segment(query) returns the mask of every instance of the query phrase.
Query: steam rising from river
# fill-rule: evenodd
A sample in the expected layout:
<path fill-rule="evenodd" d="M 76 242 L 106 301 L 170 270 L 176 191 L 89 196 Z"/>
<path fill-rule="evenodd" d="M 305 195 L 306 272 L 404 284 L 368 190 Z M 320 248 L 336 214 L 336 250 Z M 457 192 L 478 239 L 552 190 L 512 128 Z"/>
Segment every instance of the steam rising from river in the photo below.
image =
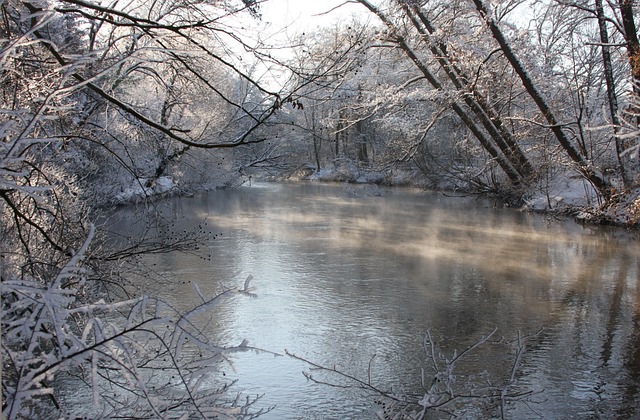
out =
<path fill-rule="evenodd" d="M 640 375 L 640 356 L 636 339 L 640 335 L 638 297 L 640 248 L 621 231 L 583 228 L 570 221 L 554 220 L 497 206 L 494 202 L 398 189 L 371 196 L 365 187 L 303 184 L 268 184 L 160 203 L 157 210 L 163 220 L 185 225 L 205 223 L 217 236 L 208 243 L 211 259 L 180 254 L 152 257 L 149 261 L 157 274 L 146 288 L 157 288 L 178 306 L 188 307 L 195 299 L 192 284 L 197 283 L 205 295 L 215 293 L 223 285 L 240 287 L 248 274 L 253 274 L 257 297 L 237 299 L 207 315 L 209 333 L 223 344 L 239 344 L 245 337 L 252 345 L 280 353 L 286 349 L 320 363 L 336 365 L 356 375 L 366 376 L 371 360 L 376 383 L 412 388 L 419 387 L 420 369 L 427 365 L 422 348 L 423 333 L 428 327 L 446 351 L 459 350 L 496 327 L 506 338 L 544 328 L 529 344 L 519 378 L 525 387 L 546 390 L 535 408 L 549 418 L 592 417 L 607 413 L 634 414 L 637 408 L 623 396 L 632 395 Z M 239 354 L 229 374 L 239 377 L 239 389 L 253 394 L 265 393 L 264 405 L 277 404 L 272 418 L 339 417 L 369 417 L 372 399 L 307 383 L 299 372 L 309 366 L 270 355 Z M 512 362 L 511 354 L 491 350 L 475 359 L 465 368 L 485 370 L 500 380 Z M 518 418 L 533 417 L 528 409 L 521 407 L 513 415 Z"/>

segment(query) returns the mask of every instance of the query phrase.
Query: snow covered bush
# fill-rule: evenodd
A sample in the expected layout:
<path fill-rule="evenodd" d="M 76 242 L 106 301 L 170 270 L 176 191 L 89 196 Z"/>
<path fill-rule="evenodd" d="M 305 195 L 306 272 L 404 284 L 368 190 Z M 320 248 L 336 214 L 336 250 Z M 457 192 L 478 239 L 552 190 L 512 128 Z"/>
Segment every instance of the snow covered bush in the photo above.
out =
<path fill-rule="evenodd" d="M 228 352 L 248 349 L 246 344 L 225 349 L 210 341 L 205 331 L 196 327 L 193 318 L 214 306 L 234 291 L 228 290 L 211 297 L 200 296 L 201 301 L 187 313 L 180 313 L 163 301 L 146 296 L 109 303 L 103 299 L 79 298 L 90 274 L 90 267 L 83 262 L 90 257 L 90 243 L 95 231 L 92 226 L 85 242 L 48 283 L 27 279 L 2 279 L 2 325 L 4 418 L 76 418 L 80 415 L 96 418 L 132 417 L 141 418 L 171 418 L 196 415 L 202 418 L 250 418 L 261 413 L 251 407 L 256 399 L 241 400 L 230 398 L 224 393 L 231 384 L 216 380 L 216 372 Z M 73 376 L 75 406 L 62 405 L 57 399 L 56 384 L 65 376 Z M 77 397 L 85 394 L 91 397 L 89 401 Z"/>
<path fill-rule="evenodd" d="M 189 3 L 168 0 L 154 3 L 130 2 L 124 5 L 77 1 L 62 2 L 9 0 L 0 2 L 3 17 L 0 27 L 0 260 L 2 335 L 2 417 L 7 419 L 58 418 L 85 416 L 92 418 L 136 417 L 153 418 L 208 417 L 251 418 L 262 412 L 253 408 L 256 398 L 241 398 L 228 394 L 229 381 L 215 375 L 227 352 L 250 349 L 245 345 L 227 347 L 211 341 L 205 331 L 194 326 L 193 317 L 202 316 L 234 291 L 225 289 L 212 296 L 198 295 L 200 299 L 191 310 L 179 311 L 155 297 L 127 295 L 127 279 L 121 267 L 147 252 L 190 251 L 197 244 L 199 234 L 188 232 L 174 240 L 135 238 L 122 249 L 109 244 L 99 226 L 93 224 L 100 205 L 116 195 L 109 183 L 126 187 L 136 179 L 142 194 L 170 193 L 181 173 L 170 166 L 193 148 L 230 148 L 246 139 L 254 123 L 258 125 L 269 116 L 268 95 L 257 95 L 250 111 L 240 105 L 244 97 L 233 93 L 232 77 L 251 80 L 208 45 L 195 43 L 194 31 L 215 31 L 221 23 L 212 17 L 200 21 L 204 13 L 229 16 L 247 9 L 257 14 L 255 1 L 226 0 L 201 10 Z M 170 71 L 183 75 L 190 72 L 199 75 L 199 87 L 227 105 L 220 121 L 195 114 L 213 102 L 183 104 L 192 85 L 183 79 L 168 84 Z M 205 65 L 226 70 L 216 76 L 195 69 Z M 74 397 L 70 400 L 61 395 L 64 383 L 72 383 Z M 140 81 L 144 95 L 125 89 Z M 152 107 L 160 93 L 166 97 L 159 110 Z M 225 172 L 229 165 L 222 170 L 201 169 L 213 175 Z M 175 24 L 177 15 L 184 16 L 184 25 Z M 213 137 L 223 131 L 227 138 Z"/>

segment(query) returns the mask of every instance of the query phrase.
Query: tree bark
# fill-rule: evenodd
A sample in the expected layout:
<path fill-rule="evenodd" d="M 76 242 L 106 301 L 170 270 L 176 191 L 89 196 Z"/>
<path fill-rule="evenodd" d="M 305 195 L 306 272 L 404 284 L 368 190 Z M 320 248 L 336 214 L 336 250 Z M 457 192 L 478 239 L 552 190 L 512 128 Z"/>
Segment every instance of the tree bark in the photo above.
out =
<path fill-rule="evenodd" d="M 637 29 L 634 21 L 633 10 L 633 0 L 619 0 L 620 13 L 622 18 L 623 27 L 625 32 L 625 38 L 627 46 L 627 51 L 631 67 L 632 75 L 636 82 L 640 82 L 640 42 L 638 38 Z M 637 85 L 634 90 L 638 96 L 640 94 L 640 89 Z"/>

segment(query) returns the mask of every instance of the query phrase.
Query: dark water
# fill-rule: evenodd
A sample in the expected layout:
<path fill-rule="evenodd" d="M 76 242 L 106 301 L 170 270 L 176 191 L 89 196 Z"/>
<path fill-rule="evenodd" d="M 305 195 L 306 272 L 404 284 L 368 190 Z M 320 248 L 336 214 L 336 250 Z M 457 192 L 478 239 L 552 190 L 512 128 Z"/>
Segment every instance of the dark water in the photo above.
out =
<path fill-rule="evenodd" d="M 256 298 L 238 296 L 211 315 L 220 344 L 231 345 L 247 339 L 252 346 L 279 353 L 289 351 L 317 363 L 335 367 L 385 389 L 412 392 L 420 388 L 421 367 L 430 372 L 422 342 L 428 329 L 444 356 L 464 349 L 495 328 L 505 344 L 484 346 L 458 366 L 459 383 L 480 372 L 480 383 L 504 384 L 511 372 L 518 333 L 532 336 L 524 340 L 526 350 L 516 372 L 515 390 L 536 393 L 522 401 L 507 405 L 509 418 L 610 418 L 639 416 L 640 316 L 639 305 L 640 245 L 621 230 L 584 228 L 569 221 L 553 220 L 508 209 L 495 208 L 491 202 L 397 189 L 388 191 L 362 186 L 299 184 L 263 184 L 157 204 L 161 217 L 187 226 L 202 223 L 219 236 L 209 242 L 211 259 L 179 254 L 150 258 L 159 281 L 146 285 L 149 293 L 158 293 L 187 308 L 195 299 L 192 284 L 196 282 L 205 294 L 213 294 L 222 284 L 238 286 L 252 273 Z M 375 398 L 358 391 L 315 384 L 302 375 L 310 366 L 291 358 L 243 352 L 234 357 L 234 368 L 225 373 L 240 380 L 235 388 L 249 394 L 265 394 L 259 404 L 276 408 L 263 418 L 310 419 L 373 418 Z M 466 418 L 500 416 L 495 407 L 476 409 L 479 403 L 471 399 Z"/>

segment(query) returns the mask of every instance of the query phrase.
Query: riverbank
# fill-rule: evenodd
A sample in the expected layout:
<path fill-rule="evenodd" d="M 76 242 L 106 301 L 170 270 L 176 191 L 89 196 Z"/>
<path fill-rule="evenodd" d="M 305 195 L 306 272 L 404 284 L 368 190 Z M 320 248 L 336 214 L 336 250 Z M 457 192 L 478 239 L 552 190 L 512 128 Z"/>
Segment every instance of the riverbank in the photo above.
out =
<path fill-rule="evenodd" d="M 383 171 L 364 170 L 346 162 L 319 170 L 308 166 L 302 166 L 293 171 L 276 175 L 264 175 L 259 173 L 230 175 L 219 182 L 205 185 L 191 185 L 184 187 L 167 175 L 156 180 L 138 179 L 127 186 L 119 187 L 116 193 L 112 187 L 109 194 L 98 194 L 104 198 L 103 206 L 135 204 L 144 201 L 161 199 L 173 196 L 189 196 L 199 192 L 235 188 L 258 181 L 271 182 L 305 182 L 363 184 L 374 186 L 407 187 L 459 195 L 494 197 L 501 205 L 531 212 L 561 217 L 570 217 L 582 224 L 599 225 L 607 225 L 630 229 L 640 229 L 640 189 L 615 195 L 610 203 L 603 202 L 586 180 L 578 176 L 559 177 L 543 186 L 530 187 L 526 192 L 518 192 L 479 187 L 470 183 L 428 179 L 418 171 L 391 169 Z M 379 189 L 370 189 L 371 195 L 379 195 Z"/>
<path fill-rule="evenodd" d="M 448 181 L 438 182 L 426 178 L 418 171 L 389 170 L 385 172 L 363 170 L 348 164 L 340 164 L 318 171 L 308 166 L 302 167 L 290 174 L 266 178 L 267 181 L 307 181 L 333 183 L 366 184 L 395 187 L 408 187 L 466 195 L 490 196 L 503 202 L 505 206 L 517 208 L 524 211 L 572 218 L 580 223 L 594 225 L 607 225 L 630 229 L 640 229 L 640 188 L 615 194 L 610 202 L 603 202 L 594 189 L 583 177 L 565 175 L 549 181 L 543 186 L 538 185 L 518 194 L 506 190 L 478 189 L 470 183 Z"/>

